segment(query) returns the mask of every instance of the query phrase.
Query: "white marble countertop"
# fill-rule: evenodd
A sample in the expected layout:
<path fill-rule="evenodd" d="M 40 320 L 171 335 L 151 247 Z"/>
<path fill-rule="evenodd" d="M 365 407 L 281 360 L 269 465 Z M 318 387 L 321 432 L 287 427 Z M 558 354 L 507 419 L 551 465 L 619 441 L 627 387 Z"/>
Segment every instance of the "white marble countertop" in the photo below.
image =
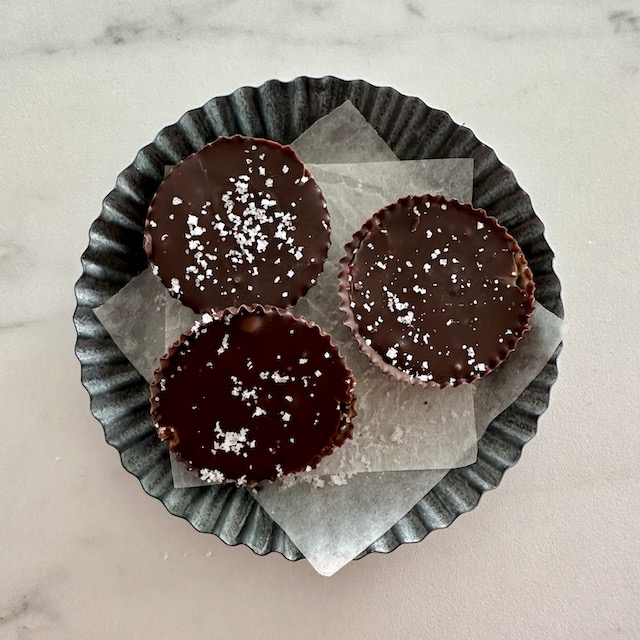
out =
<path fill-rule="evenodd" d="M 2 350 L 0 377 L 2 462 L 0 470 L 0 639 L 170 639 L 185 631 L 206 638 L 421 638 L 637 639 L 640 635 L 640 444 L 638 386 L 640 300 L 636 259 L 640 230 L 640 180 L 640 9 L 636 3 L 607 0 L 528 3 L 387 1 L 383 2 L 234 2 L 119 0 L 103 3 L 0 0 L 0 323 Z M 327 74 L 387 84 L 445 110 L 498 152 L 530 196 L 556 254 L 569 327 L 551 405 L 519 464 L 476 510 L 419 544 L 352 563 L 330 579 L 319 577 L 305 561 L 293 564 L 276 555 L 259 558 L 246 548 L 230 548 L 169 514 L 125 471 L 92 415 L 74 354 L 73 293 L 89 228 L 118 173 L 131 162 L 136 151 L 187 110 L 245 84 Z"/>

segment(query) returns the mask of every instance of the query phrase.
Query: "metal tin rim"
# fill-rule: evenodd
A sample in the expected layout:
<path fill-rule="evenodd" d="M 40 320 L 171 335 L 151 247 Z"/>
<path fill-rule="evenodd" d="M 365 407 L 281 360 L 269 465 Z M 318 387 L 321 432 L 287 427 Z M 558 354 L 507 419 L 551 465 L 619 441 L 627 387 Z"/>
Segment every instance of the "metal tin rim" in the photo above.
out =
<path fill-rule="evenodd" d="M 103 200 L 101 213 L 91 226 L 88 246 L 82 257 L 83 272 L 75 287 L 77 306 L 73 316 L 78 338 L 74 349 L 81 364 L 82 382 L 90 395 L 92 413 L 103 426 L 106 441 L 119 451 L 124 468 L 138 477 L 145 491 L 162 502 L 170 513 L 187 519 L 197 530 L 215 534 L 228 545 L 244 544 L 261 556 L 274 551 L 293 561 L 304 557 L 285 533 L 244 490 L 229 486 L 175 490 L 172 485 L 168 453 L 156 436 L 149 412 L 148 385 L 118 349 L 92 312 L 147 266 L 142 241 L 147 207 L 163 175 L 164 165 L 176 163 L 217 136 L 238 133 L 290 143 L 311 124 L 349 98 L 401 160 L 431 157 L 474 157 L 474 207 L 485 209 L 507 227 L 523 249 L 536 280 L 536 299 L 551 311 L 563 317 L 560 282 L 553 269 L 553 254 L 544 237 L 544 226 L 534 213 L 529 197 L 517 183 L 511 171 L 500 162 L 493 150 L 479 141 L 469 129 L 453 122 L 446 112 L 430 108 L 417 98 L 406 96 L 389 87 L 378 87 L 361 80 L 348 81 L 329 76 L 321 78 L 300 77 L 288 82 L 271 80 L 258 87 L 241 87 L 229 95 L 214 98 L 201 107 L 185 113 L 178 122 L 161 130 L 152 143 L 139 151 L 133 163 L 118 176 L 115 188 Z M 405 543 L 418 542 L 434 530 L 448 527 L 458 516 L 473 509 L 485 492 L 497 487 L 506 471 L 517 463 L 525 444 L 536 434 L 538 418 L 548 407 L 551 388 L 557 377 L 557 361 L 561 344 L 542 371 L 515 403 L 493 421 L 478 444 L 478 461 L 468 467 L 452 470 L 413 509 L 358 557 L 374 552 L 387 553 Z"/>

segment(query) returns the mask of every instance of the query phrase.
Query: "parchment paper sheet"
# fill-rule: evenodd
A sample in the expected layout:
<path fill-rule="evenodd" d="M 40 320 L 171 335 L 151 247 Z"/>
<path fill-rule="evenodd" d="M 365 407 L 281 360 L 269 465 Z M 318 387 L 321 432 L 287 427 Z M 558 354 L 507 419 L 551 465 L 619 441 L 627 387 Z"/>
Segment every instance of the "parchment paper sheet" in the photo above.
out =
<path fill-rule="evenodd" d="M 310 127 L 293 145 L 324 191 L 332 217 L 332 247 L 320 281 L 293 310 L 315 321 L 332 334 L 356 376 L 359 418 L 354 428 L 354 439 L 327 459 L 324 466 L 301 482 L 268 484 L 253 497 L 287 533 L 319 573 L 330 576 L 365 549 L 412 508 L 452 468 L 475 462 L 476 442 L 496 415 L 509 406 L 543 367 L 561 340 L 562 322 L 538 304 L 531 331 L 505 363 L 476 386 L 474 408 L 472 385 L 444 391 L 403 386 L 373 369 L 358 350 L 337 309 L 336 276 L 343 245 L 373 212 L 406 194 L 439 193 L 465 201 L 471 201 L 473 167 L 470 159 L 454 159 L 400 162 L 351 103 L 346 103 Z M 131 282 L 96 312 L 118 345 L 147 379 L 166 347 L 194 323 L 196 315 L 171 298 L 149 270 Z M 178 464 L 174 470 L 175 486 L 191 486 L 201 483 Z M 384 472 L 352 473 L 387 468 Z"/>

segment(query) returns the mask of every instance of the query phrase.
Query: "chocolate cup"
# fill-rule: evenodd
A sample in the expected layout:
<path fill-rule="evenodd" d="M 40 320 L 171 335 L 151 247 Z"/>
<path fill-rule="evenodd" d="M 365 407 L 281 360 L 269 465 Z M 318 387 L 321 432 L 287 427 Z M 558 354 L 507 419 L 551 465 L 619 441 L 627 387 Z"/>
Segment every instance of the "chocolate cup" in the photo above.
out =
<path fill-rule="evenodd" d="M 268 304 L 281 307 L 291 307 L 315 284 L 327 258 L 330 242 L 330 217 L 322 191 L 292 147 L 262 138 L 235 135 L 219 137 L 172 167 L 157 188 L 148 207 L 143 236 L 143 247 L 150 265 L 172 296 L 199 314 L 242 304 Z M 240 181 L 246 179 L 247 197 L 234 192 Z M 249 204 L 256 211 L 262 210 L 262 217 L 246 215 Z M 239 236 L 245 237 L 245 244 L 235 242 Z M 188 224 L 189 219 L 197 220 L 193 228 Z M 266 240 L 266 248 L 258 246 Z M 232 213 L 225 209 L 230 203 Z"/>
<path fill-rule="evenodd" d="M 195 464 L 182 454 L 179 440 L 189 438 L 206 440 L 207 436 L 195 436 L 189 426 L 189 416 L 183 415 L 181 424 L 170 425 L 163 419 L 162 402 L 163 386 L 167 380 L 173 357 L 187 347 L 197 348 L 197 341 L 215 322 L 229 326 L 238 318 L 237 323 L 247 318 L 277 315 L 285 320 L 287 330 L 295 329 L 306 334 L 304 342 L 317 342 L 318 336 L 322 343 L 322 349 L 318 350 L 315 363 L 313 363 L 313 354 L 306 354 L 310 369 L 322 367 L 323 363 L 333 358 L 331 368 L 335 370 L 337 362 L 344 375 L 343 383 L 332 384 L 336 391 L 335 396 L 341 399 L 339 403 L 340 415 L 335 424 L 324 428 L 327 433 L 322 445 L 315 448 L 310 455 L 301 458 L 292 464 L 291 459 L 297 453 L 275 454 L 268 462 L 274 464 L 274 472 L 266 477 L 252 476 L 244 467 L 242 458 L 238 457 L 238 472 L 235 477 L 226 472 L 224 480 L 234 481 L 240 486 L 245 484 L 252 486 L 264 480 L 273 481 L 285 475 L 291 475 L 309 468 L 315 468 L 323 457 L 329 455 L 347 439 L 352 437 L 352 419 L 356 416 L 354 394 L 355 380 L 344 359 L 329 335 L 314 323 L 281 308 L 254 304 L 228 308 L 224 310 L 203 315 L 203 321 L 197 323 L 190 331 L 185 333 L 172 345 L 161 359 L 150 388 L 151 413 L 158 436 L 189 470 L 202 476 L 203 469 L 210 471 L 215 467 Z M 291 410 L 292 425 L 280 426 L 282 438 L 297 436 L 297 442 L 301 443 L 304 432 L 296 422 L 295 396 Z M 241 376 L 244 367 L 239 358 L 253 357 L 256 361 L 256 370 L 260 371 L 259 364 L 277 366 L 276 361 L 258 363 L 259 355 L 253 351 L 239 353 L 237 370 L 224 369 L 223 374 Z M 221 403 L 225 403 L 226 397 L 215 398 L 216 390 L 211 393 L 212 410 L 211 421 L 216 418 L 215 409 Z M 315 401 L 315 409 L 321 411 L 330 399 L 322 397 Z M 209 352 L 207 358 L 211 359 L 212 369 L 216 367 L 216 353 Z M 286 467 L 285 473 L 277 472 L 276 466 Z M 280 390 L 283 396 L 289 389 L 284 384 Z M 305 398 L 305 404 L 314 404 L 310 398 Z M 217 482 L 210 473 L 208 482 Z M 238 325 L 234 332 L 246 331 Z M 258 451 L 256 455 L 267 457 L 266 453 Z M 247 439 L 257 435 L 253 432 L 249 432 Z M 211 461 L 215 462 L 215 455 L 211 455 Z M 309 332 L 317 334 L 314 338 Z M 289 408 L 289 404 L 282 407 Z"/>
<path fill-rule="evenodd" d="M 351 330 L 361 350 L 368 358 L 372 364 L 388 375 L 399 381 L 419 386 L 444 388 L 473 382 L 493 371 L 514 351 L 518 343 L 530 328 L 535 303 L 533 274 L 521 249 L 517 242 L 504 226 L 500 225 L 497 219 L 489 215 L 482 209 L 475 208 L 471 205 L 437 195 L 426 194 L 421 196 L 406 196 L 378 211 L 364 223 L 360 230 L 353 234 L 353 240 L 345 246 L 345 254 L 341 260 L 338 288 L 340 299 L 339 305 L 345 316 L 344 322 Z M 423 380 L 387 362 L 380 353 L 366 342 L 352 308 L 351 270 L 356 255 L 362 243 L 372 230 L 380 226 L 382 218 L 395 206 L 414 207 L 428 202 L 435 205 L 461 209 L 472 213 L 478 220 L 500 234 L 512 251 L 515 265 L 515 285 L 527 296 L 522 315 L 523 320 L 512 346 L 504 354 L 496 353 L 483 372 L 474 372 L 461 377 L 455 376 L 443 381 Z"/>

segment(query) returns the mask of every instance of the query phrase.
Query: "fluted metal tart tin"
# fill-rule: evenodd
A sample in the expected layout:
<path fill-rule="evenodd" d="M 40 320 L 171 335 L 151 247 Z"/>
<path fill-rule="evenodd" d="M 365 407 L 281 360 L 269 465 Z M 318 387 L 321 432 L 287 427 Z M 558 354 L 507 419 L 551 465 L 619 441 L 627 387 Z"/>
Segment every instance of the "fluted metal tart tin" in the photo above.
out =
<path fill-rule="evenodd" d="M 117 177 L 115 187 L 104 199 L 100 214 L 90 227 L 88 246 L 82 256 L 83 272 L 75 287 L 77 306 L 73 317 L 77 332 L 76 354 L 81 364 L 82 381 L 91 398 L 91 410 L 104 429 L 106 441 L 119 451 L 124 469 L 138 477 L 146 493 L 162 501 L 170 513 L 186 519 L 199 531 L 214 534 L 229 545 L 244 544 L 260 555 L 276 551 L 292 561 L 304 557 L 283 530 L 277 526 L 245 489 L 231 484 L 175 490 L 166 445 L 157 438 L 149 410 L 149 386 L 114 343 L 92 311 L 148 266 L 142 240 L 148 206 L 163 177 L 166 165 L 174 165 L 219 136 L 239 134 L 270 139 L 288 145 L 308 127 L 348 99 L 353 103 L 401 160 L 432 158 L 474 158 L 474 186 L 473 205 L 496 217 L 516 239 L 527 258 L 536 286 L 535 299 L 555 314 L 563 316 L 559 279 L 553 269 L 553 253 L 544 237 L 544 225 L 534 212 L 529 198 L 491 148 L 479 141 L 471 130 L 454 122 L 446 112 L 428 106 L 418 98 L 406 96 L 389 87 L 378 87 L 361 80 L 299 77 L 289 82 L 271 80 L 258 87 L 243 87 L 226 96 L 216 97 L 160 131 L 153 142 L 138 152 L 133 163 Z M 478 443 L 478 461 L 468 467 L 451 470 L 408 514 L 365 550 L 361 556 L 373 552 L 389 552 L 401 544 L 420 541 L 433 530 L 448 527 L 458 515 L 474 509 L 483 493 L 498 486 L 506 470 L 516 464 L 526 443 L 535 435 L 539 416 L 548 408 L 551 387 L 556 379 L 559 347 L 538 376 L 512 405 L 494 420 Z"/>

